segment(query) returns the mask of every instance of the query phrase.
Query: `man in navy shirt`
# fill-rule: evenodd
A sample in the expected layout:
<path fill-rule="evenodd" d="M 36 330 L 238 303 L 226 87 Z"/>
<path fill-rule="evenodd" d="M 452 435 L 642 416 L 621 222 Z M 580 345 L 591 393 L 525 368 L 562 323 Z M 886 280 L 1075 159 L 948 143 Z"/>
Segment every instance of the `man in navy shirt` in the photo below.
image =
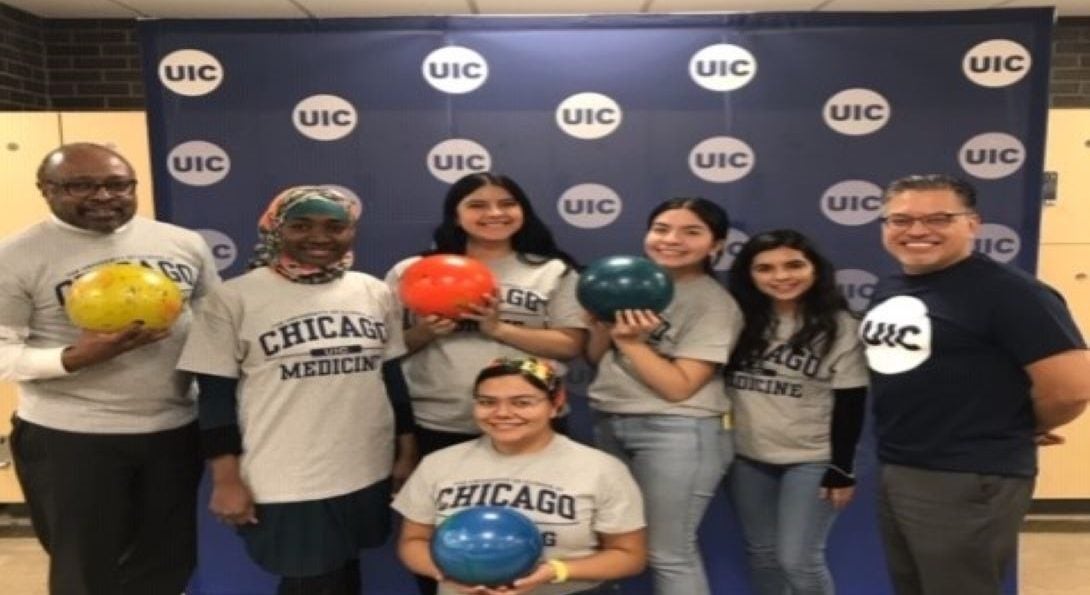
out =
<path fill-rule="evenodd" d="M 882 280 L 861 328 L 869 364 L 881 469 L 880 522 L 891 577 L 898 595 L 997 595 L 1016 551 L 1018 529 L 1031 500 L 1036 475 L 1036 445 L 1063 441 L 1050 431 L 1077 418 L 1090 400 L 1090 354 L 1060 294 L 1026 273 L 972 252 L 980 222 L 974 189 L 966 181 L 943 175 L 925 175 L 896 180 L 884 192 L 883 246 L 899 262 L 904 273 Z"/>

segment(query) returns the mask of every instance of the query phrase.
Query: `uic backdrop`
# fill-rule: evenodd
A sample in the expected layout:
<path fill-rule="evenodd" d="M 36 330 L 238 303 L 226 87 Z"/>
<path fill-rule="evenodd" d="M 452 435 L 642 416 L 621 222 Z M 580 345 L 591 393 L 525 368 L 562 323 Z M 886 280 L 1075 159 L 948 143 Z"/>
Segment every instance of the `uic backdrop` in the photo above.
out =
<path fill-rule="evenodd" d="M 970 178 L 980 189 L 984 227 L 977 248 L 993 257 L 1031 270 L 1036 262 L 1052 9 L 1017 10 L 926 13 L 830 13 L 524 18 L 408 18 L 312 21 L 144 21 L 141 26 L 159 217 L 203 232 L 225 277 L 240 273 L 249 255 L 259 211 L 283 187 L 303 183 L 334 184 L 360 197 L 366 207 L 357 249 L 359 269 L 380 276 L 397 260 L 428 247 L 446 185 L 467 173 L 491 169 L 509 174 L 523 186 L 564 247 L 584 262 L 607 254 L 639 252 L 647 214 L 654 204 L 673 196 L 704 196 L 726 207 L 732 217 L 731 254 L 755 231 L 793 226 L 816 238 L 838 266 L 838 280 L 855 308 L 865 305 L 876 278 L 892 266 L 878 245 L 879 189 L 890 179 L 911 173 L 948 172 Z M 873 454 L 865 440 L 860 460 L 861 493 L 833 530 L 829 555 L 843 595 L 889 593 L 874 522 Z M 201 563 L 190 592 L 203 595 L 269 592 L 273 581 L 249 562 L 233 534 L 202 517 Z M 746 592 L 744 564 L 736 525 L 720 497 L 702 527 L 702 542 L 716 593 Z M 364 557 L 365 583 L 374 594 L 413 593 L 389 546 Z M 577 365 L 572 373 L 577 435 L 586 436 L 585 404 L 579 398 L 590 371 Z M 648 593 L 645 581 L 632 581 L 628 593 Z"/>

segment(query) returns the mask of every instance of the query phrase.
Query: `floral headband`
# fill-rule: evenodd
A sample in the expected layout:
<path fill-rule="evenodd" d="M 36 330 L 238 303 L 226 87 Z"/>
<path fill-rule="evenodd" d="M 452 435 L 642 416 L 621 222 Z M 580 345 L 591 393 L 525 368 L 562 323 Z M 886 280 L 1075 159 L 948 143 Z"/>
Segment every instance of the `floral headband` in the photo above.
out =
<path fill-rule="evenodd" d="M 534 379 L 549 393 L 556 393 L 560 387 L 562 379 L 553 363 L 547 360 L 530 357 L 502 357 L 492 360 L 481 372 L 481 376 L 490 375 L 488 372 L 498 368 L 508 371 L 516 372 Z"/>

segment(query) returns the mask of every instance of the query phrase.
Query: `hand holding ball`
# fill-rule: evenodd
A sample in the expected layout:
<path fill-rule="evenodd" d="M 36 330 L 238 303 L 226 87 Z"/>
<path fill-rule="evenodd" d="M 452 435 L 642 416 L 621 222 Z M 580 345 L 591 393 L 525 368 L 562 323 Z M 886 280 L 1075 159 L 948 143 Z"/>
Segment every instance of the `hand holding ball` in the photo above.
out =
<path fill-rule="evenodd" d="M 183 306 L 182 294 L 177 284 L 158 271 L 134 264 L 114 263 L 98 267 L 77 279 L 72 285 L 66 298 L 65 309 L 74 326 L 87 330 L 101 332 L 115 332 L 126 328 L 138 321 L 146 328 L 155 330 L 168 329 L 181 313 Z"/>
<path fill-rule="evenodd" d="M 457 318 L 473 304 L 485 304 L 483 296 L 493 294 L 496 289 L 495 279 L 488 267 L 479 261 L 459 255 L 439 254 L 422 258 L 408 267 L 402 274 L 399 287 L 399 293 L 402 301 L 408 309 L 422 316 L 435 315 L 447 318 Z"/>
<path fill-rule="evenodd" d="M 529 573 L 540 560 L 544 546 L 542 536 L 534 523 L 521 513 L 511 508 L 490 506 L 480 506 L 461 510 L 445 520 L 436 528 L 430 547 L 432 558 L 445 577 L 465 585 L 506 586 Z"/>
<path fill-rule="evenodd" d="M 617 310 L 650 310 L 659 313 L 671 303 L 674 293 L 673 282 L 667 273 L 655 263 L 645 258 L 629 256 L 610 256 L 592 262 L 581 274 L 577 284 L 577 299 L 582 306 L 602 322 L 613 322 Z"/>

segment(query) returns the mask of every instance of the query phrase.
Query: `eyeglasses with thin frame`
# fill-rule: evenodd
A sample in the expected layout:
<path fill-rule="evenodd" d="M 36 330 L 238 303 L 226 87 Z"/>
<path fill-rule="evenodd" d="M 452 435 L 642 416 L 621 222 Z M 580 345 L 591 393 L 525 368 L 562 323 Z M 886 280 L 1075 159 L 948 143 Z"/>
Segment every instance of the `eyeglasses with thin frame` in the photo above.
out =
<path fill-rule="evenodd" d="M 939 230 L 944 229 L 950 226 L 958 216 L 968 216 L 977 214 L 973 211 L 964 211 L 962 212 L 946 212 L 934 213 L 918 216 L 914 216 L 903 214 L 895 214 L 879 218 L 883 223 L 891 228 L 901 230 L 908 230 L 917 222 L 921 223 L 924 227 L 934 230 Z"/>
<path fill-rule="evenodd" d="M 124 195 L 132 192 L 138 182 L 133 179 L 111 179 L 103 181 L 84 180 L 62 181 L 47 180 L 46 183 L 58 187 L 67 195 L 73 198 L 84 198 L 94 195 L 101 189 L 105 190 L 108 195 L 115 196 Z"/>
<path fill-rule="evenodd" d="M 531 410 L 550 399 L 547 397 L 518 396 L 508 399 L 503 399 L 485 396 L 475 396 L 473 399 L 475 406 L 482 409 L 491 410 L 497 409 L 501 403 L 505 403 L 513 410 L 521 412 Z"/>

